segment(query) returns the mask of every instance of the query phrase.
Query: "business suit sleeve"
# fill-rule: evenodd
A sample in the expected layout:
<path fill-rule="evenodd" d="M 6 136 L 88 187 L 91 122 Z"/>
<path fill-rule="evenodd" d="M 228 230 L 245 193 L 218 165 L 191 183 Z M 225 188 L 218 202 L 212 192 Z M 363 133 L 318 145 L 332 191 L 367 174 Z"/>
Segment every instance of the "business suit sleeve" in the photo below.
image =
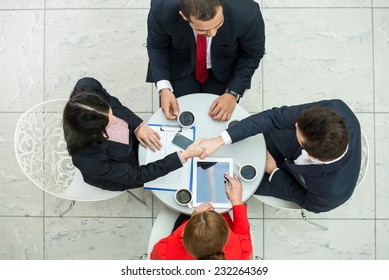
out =
<path fill-rule="evenodd" d="M 87 173 L 91 176 L 92 173 L 94 178 L 98 178 L 101 185 L 104 185 L 104 189 L 116 191 L 122 191 L 131 188 L 140 187 L 145 183 L 167 174 L 183 166 L 179 158 L 178 154 L 175 152 L 168 155 L 164 158 L 141 166 L 120 162 L 113 161 L 99 160 L 93 157 L 84 156 L 80 157 L 75 156 L 73 159 L 77 167 Z M 109 182 L 117 183 L 112 186 Z M 123 187 L 116 187 L 120 185 Z"/>
<path fill-rule="evenodd" d="M 263 19 L 259 9 L 259 6 L 257 5 L 258 8 L 251 25 L 245 34 L 245 35 L 239 38 L 239 56 L 234 69 L 233 75 L 227 85 L 228 88 L 232 89 L 241 94 L 243 94 L 250 84 L 251 79 L 256 69 L 257 69 L 265 51 L 265 31 Z"/>
<path fill-rule="evenodd" d="M 160 25 L 154 16 L 152 8 L 149 13 L 147 21 L 148 27 L 147 44 L 147 48 L 149 59 L 149 66 L 153 77 L 153 81 L 167 80 L 171 79 L 170 75 L 169 48 L 171 40 L 168 34 L 164 32 Z"/>
<path fill-rule="evenodd" d="M 306 106 L 298 105 L 300 106 L 296 106 L 288 107 L 284 106 L 280 108 L 275 108 L 258 113 L 248 117 L 242 120 L 237 124 L 226 130 L 230 136 L 233 143 L 240 141 L 248 137 L 267 132 L 274 130 L 295 129 L 295 125 L 297 118 L 299 114 Z"/>

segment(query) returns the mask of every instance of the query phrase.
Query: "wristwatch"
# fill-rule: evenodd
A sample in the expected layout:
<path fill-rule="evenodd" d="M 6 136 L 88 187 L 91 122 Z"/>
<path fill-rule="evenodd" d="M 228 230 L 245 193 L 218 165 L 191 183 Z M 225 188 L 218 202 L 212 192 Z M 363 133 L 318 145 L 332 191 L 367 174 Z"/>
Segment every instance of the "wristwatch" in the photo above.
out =
<path fill-rule="evenodd" d="M 236 100 L 236 102 L 238 102 L 241 96 L 236 92 L 232 90 L 227 88 L 225 91 L 225 92 L 234 96 Z"/>

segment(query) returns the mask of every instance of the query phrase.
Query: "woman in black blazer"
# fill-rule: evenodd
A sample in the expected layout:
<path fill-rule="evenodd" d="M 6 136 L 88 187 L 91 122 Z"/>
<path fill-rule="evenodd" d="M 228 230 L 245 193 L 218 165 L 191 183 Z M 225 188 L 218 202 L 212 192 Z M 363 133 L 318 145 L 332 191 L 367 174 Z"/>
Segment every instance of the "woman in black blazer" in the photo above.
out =
<path fill-rule="evenodd" d="M 133 188 L 143 187 L 144 183 L 165 175 L 183 166 L 187 159 L 200 155 L 202 151 L 197 141 L 186 150 L 172 153 L 160 160 L 139 166 L 138 157 L 138 149 L 139 143 L 145 147 L 149 147 L 154 151 L 161 147 L 158 133 L 145 125 L 141 119 L 129 109 L 121 104 L 119 100 L 108 93 L 96 79 L 90 78 L 82 78 L 77 82 L 63 113 L 63 127 L 68 150 L 74 164 L 81 172 L 86 183 L 104 189 L 115 191 L 120 191 Z"/>

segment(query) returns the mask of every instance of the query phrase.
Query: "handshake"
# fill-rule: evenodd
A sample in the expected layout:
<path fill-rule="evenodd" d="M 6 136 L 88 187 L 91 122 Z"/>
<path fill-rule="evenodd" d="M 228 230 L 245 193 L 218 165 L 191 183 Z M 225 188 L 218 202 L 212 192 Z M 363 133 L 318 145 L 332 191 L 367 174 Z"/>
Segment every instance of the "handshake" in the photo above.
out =
<path fill-rule="evenodd" d="M 214 138 L 208 139 L 204 139 L 200 138 L 190 145 L 187 149 L 182 152 L 185 159 L 187 160 L 187 159 L 195 157 L 199 157 L 200 159 L 204 159 L 209 156 L 216 152 L 220 147 L 224 145 L 224 142 L 221 136 L 219 136 Z"/>

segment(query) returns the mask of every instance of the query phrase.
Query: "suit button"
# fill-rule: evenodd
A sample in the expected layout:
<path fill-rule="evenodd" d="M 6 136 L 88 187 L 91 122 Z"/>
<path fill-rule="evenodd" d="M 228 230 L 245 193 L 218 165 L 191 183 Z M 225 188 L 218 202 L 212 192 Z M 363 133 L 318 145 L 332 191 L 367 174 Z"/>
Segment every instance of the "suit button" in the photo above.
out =
<path fill-rule="evenodd" d="M 185 77 L 186 76 L 186 72 L 183 72 L 182 75 L 182 77 Z"/>

